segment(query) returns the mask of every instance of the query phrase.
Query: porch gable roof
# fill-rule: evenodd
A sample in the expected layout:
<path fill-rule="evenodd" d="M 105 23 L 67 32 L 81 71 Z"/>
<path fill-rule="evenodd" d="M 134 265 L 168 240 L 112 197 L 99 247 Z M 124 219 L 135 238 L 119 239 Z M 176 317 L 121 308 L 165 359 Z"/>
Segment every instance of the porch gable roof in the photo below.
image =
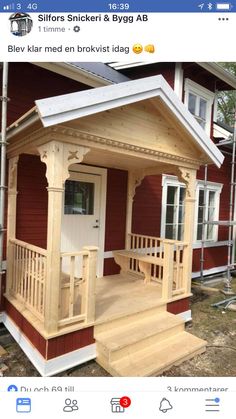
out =
<path fill-rule="evenodd" d="M 41 121 L 44 127 L 48 127 L 65 122 L 84 117 L 108 110 L 145 100 L 159 98 L 168 108 L 181 124 L 189 133 L 195 142 L 200 148 L 217 167 L 220 167 L 225 158 L 195 119 L 162 76 L 157 76 L 149 77 L 92 89 L 80 92 L 72 93 L 39 100 L 35 101 Z"/>

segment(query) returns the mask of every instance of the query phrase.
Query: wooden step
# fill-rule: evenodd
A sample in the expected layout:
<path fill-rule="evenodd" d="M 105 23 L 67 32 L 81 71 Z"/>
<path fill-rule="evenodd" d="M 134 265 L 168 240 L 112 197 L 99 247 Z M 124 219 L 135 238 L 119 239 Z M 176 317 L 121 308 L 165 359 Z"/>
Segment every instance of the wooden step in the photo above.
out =
<path fill-rule="evenodd" d="M 132 353 L 143 349 L 169 337 L 184 330 L 184 321 L 180 318 L 170 313 L 164 312 L 156 316 L 148 317 L 144 319 L 136 321 L 133 321 L 133 323 L 124 325 L 108 331 L 98 332 L 95 331 L 95 337 L 97 345 L 97 352 L 107 359 L 109 363 L 117 360 Z"/>
<path fill-rule="evenodd" d="M 147 346 L 141 350 L 132 352 L 128 355 L 116 361 L 111 362 L 107 362 L 107 359 L 101 354 L 98 355 L 98 363 L 112 375 L 125 377 L 132 376 L 152 376 L 159 375 L 164 371 L 175 365 L 177 365 L 205 351 L 206 347 L 206 342 L 189 333 L 183 331 L 162 341 L 161 341 L 150 346 Z"/>
<path fill-rule="evenodd" d="M 166 313 L 166 304 L 160 303 L 162 304 L 156 305 L 145 310 L 124 314 L 124 313 L 117 317 L 101 322 L 96 322 L 95 327 L 95 334 L 97 334 L 101 332 L 105 332 L 110 331 L 116 328 L 132 324 L 130 323 L 136 322 L 140 320 L 143 320 L 152 316 L 157 316 L 161 313 Z"/>

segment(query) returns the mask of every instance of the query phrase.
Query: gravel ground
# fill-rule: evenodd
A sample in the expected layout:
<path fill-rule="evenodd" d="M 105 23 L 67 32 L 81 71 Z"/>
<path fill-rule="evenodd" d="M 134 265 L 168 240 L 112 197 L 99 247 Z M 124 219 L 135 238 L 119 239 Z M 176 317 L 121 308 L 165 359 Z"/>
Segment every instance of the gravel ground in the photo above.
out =
<path fill-rule="evenodd" d="M 224 294 L 206 291 L 198 288 L 193 290 L 193 294 L 191 306 L 192 312 L 193 322 L 187 325 L 187 331 L 208 341 L 207 349 L 205 353 L 170 369 L 163 374 L 164 376 L 175 377 L 180 376 L 184 377 L 193 376 L 236 376 L 236 312 L 220 309 L 212 308 L 211 304 L 224 298 Z M 3 326 L 0 326 L 0 343 L 8 353 L 0 358 L 0 374 L 3 376 L 39 376 L 37 371 L 18 346 Z M 69 376 L 88 377 L 110 376 L 94 360 L 82 365 L 66 371 L 57 376 Z M 233 287 L 236 293 L 236 281 L 234 278 L 233 283 Z M 7 366 L 7 370 L 4 371 L 3 365 Z"/>

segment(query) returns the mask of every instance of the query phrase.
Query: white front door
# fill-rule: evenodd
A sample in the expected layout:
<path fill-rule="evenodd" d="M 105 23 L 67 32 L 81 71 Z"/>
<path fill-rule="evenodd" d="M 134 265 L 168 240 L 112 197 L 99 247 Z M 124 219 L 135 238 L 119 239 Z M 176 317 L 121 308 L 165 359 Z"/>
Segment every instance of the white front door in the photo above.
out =
<path fill-rule="evenodd" d="M 70 177 L 65 184 L 64 205 L 62 217 L 61 242 L 61 252 L 77 252 L 82 250 L 83 246 L 90 245 L 99 247 L 103 240 L 101 240 L 101 235 L 104 235 L 104 228 L 100 229 L 104 223 L 101 220 L 101 200 L 102 176 L 98 174 L 85 173 L 83 168 L 83 172 L 70 171 Z M 76 277 L 81 277 L 82 271 L 82 258 L 76 258 Z M 62 265 L 63 272 L 69 274 L 69 258 L 63 258 Z M 98 263 L 98 270 L 97 275 L 102 276 L 99 267 L 101 264 Z M 103 249 L 99 249 L 99 256 L 103 255 Z"/>

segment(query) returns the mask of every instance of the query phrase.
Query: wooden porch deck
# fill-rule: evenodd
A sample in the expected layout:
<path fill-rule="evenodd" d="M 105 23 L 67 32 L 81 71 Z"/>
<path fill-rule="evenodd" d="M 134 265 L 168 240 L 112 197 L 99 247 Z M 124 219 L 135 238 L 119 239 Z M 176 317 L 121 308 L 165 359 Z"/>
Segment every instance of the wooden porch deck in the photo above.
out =
<path fill-rule="evenodd" d="M 112 319 L 139 312 L 163 304 L 161 300 L 161 286 L 157 283 L 152 281 L 150 284 L 144 284 L 143 278 L 128 274 L 123 275 L 119 274 L 117 275 L 112 275 L 98 278 L 96 284 L 96 300 L 95 323 L 96 324 L 102 323 Z"/>

